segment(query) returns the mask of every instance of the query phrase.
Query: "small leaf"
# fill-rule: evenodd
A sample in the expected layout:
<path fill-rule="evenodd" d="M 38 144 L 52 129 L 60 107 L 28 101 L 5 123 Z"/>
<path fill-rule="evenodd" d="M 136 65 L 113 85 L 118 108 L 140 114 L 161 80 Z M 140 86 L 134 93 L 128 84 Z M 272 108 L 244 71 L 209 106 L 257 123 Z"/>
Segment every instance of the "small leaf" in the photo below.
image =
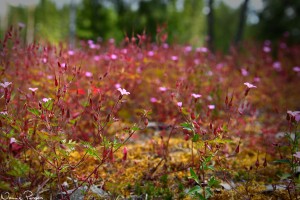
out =
<path fill-rule="evenodd" d="M 210 162 L 212 160 L 212 156 L 207 156 L 209 157 L 205 158 L 205 162 Z"/>
<path fill-rule="evenodd" d="M 192 168 L 190 168 L 190 173 L 192 175 L 188 178 L 190 178 L 196 181 L 196 183 L 198 183 L 199 185 L 200 182 L 198 177 Z"/>
<path fill-rule="evenodd" d="M 32 108 L 28 108 L 27 110 L 36 116 L 40 116 L 41 112 L 40 110 Z"/>
<path fill-rule="evenodd" d="M 29 171 L 29 165 L 18 160 L 13 160 L 11 164 L 12 164 L 12 169 L 7 172 L 7 174 L 12 175 L 10 176 L 21 177 L 27 176 L 26 175 Z"/>
<path fill-rule="evenodd" d="M 199 139 L 199 134 L 194 134 L 192 140 L 193 142 L 197 142 Z"/>
<path fill-rule="evenodd" d="M 205 189 L 206 199 L 210 198 L 213 194 L 213 191 L 212 193 L 211 188 L 207 187 Z"/>
<path fill-rule="evenodd" d="M 287 179 L 291 177 L 291 174 L 287 173 L 285 173 L 281 175 L 280 178 L 282 180 L 283 180 Z"/>
<path fill-rule="evenodd" d="M 291 163 L 289 159 L 282 159 L 278 160 L 272 161 L 277 164 L 281 163 L 285 163 L 290 164 Z"/>
<path fill-rule="evenodd" d="M 180 124 L 183 128 L 184 129 L 191 131 L 193 130 L 193 125 L 191 123 L 187 122 Z"/>
<path fill-rule="evenodd" d="M 43 108 L 49 111 L 51 111 L 53 107 L 53 100 L 51 99 L 46 102 L 42 104 Z"/>
<path fill-rule="evenodd" d="M 0 181 L 0 189 L 6 191 L 10 191 L 11 189 L 10 184 L 7 183 L 3 181 Z"/>
<path fill-rule="evenodd" d="M 224 132 L 228 132 L 228 128 L 227 125 L 223 125 L 223 127 L 222 128 Z"/>
<path fill-rule="evenodd" d="M 137 131 L 141 129 L 137 126 L 134 126 L 130 129 L 133 131 Z"/>
<path fill-rule="evenodd" d="M 208 181 L 208 185 L 211 187 L 219 187 L 220 183 L 221 182 L 216 179 L 215 178 L 213 175 Z"/>
<path fill-rule="evenodd" d="M 55 178 L 56 176 L 57 175 L 49 171 L 45 170 L 43 174 L 48 178 Z"/>
<path fill-rule="evenodd" d="M 93 157 L 98 159 L 101 160 L 101 159 L 98 154 L 96 149 L 94 148 L 96 147 L 91 146 L 91 144 L 87 142 L 82 142 L 84 146 L 86 149 L 86 153 Z M 104 139 L 105 141 L 105 138 Z"/>
<path fill-rule="evenodd" d="M 202 189 L 201 188 L 199 185 L 197 185 L 195 186 L 188 191 L 189 195 L 190 194 L 200 193 Z"/>

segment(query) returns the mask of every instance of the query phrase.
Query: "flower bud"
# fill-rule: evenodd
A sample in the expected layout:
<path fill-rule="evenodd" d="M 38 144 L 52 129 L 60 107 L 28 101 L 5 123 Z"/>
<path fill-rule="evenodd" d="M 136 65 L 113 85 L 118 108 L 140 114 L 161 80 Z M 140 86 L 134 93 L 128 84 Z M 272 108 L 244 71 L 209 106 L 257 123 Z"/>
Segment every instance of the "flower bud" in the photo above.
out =
<path fill-rule="evenodd" d="M 127 147 L 124 147 L 123 152 L 123 156 L 122 160 L 125 161 L 127 160 L 127 154 L 128 152 Z"/>

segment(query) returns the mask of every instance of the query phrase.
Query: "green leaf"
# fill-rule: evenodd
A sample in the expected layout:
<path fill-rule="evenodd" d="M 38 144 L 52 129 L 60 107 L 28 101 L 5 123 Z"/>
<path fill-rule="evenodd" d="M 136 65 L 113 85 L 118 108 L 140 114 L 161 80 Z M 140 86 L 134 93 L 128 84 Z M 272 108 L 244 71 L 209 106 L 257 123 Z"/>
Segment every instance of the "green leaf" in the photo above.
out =
<path fill-rule="evenodd" d="M 138 127 L 138 126 L 134 125 L 131 129 L 133 131 L 137 131 L 141 129 Z"/>
<path fill-rule="evenodd" d="M 3 181 L 0 181 L 0 189 L 6 191 L 10 191 L 11 189 L 10 184 L 7 183 Z"/>
<path fill-rule="evenodd" d="M 57 175 L 49 171 L 45 170 L 43 174 L 48 178 L 55 178 L 56 176 Z"/>
<path fill-rule="evenodd" d="M 1 113 L 0 115 L 2 118 L 10 120 L 10 117 L 8 115 L 3 113 L 4 114 Z"/>
<path fill-rule="evenodd" d="M 114 145 L 114 149 L 117 149 L 121 147 L 123 145 L 121 143 L 117 143 L 115 144 Z"/>
<path fill-rule="evenodd" d="M 188 191 L 189 194 L 201 193 L 202 188 L 198 185 L 195 186 Z"/>
<path fill-rule="evenodd" d="M 54 103 L 53 99 L 51 99 L 46 102 L 42 104 L 43 108 L 49 111 L 51 111 L 53 107 L 53 101 Z"/>
<path fill-rule="evenodd" d="M 85 101 L 80 104 L 84 107 L 88 107 L 89 106 L 89 102 L 87 101 Z"/>
<path fill-rule="evenodd" d="M 208 181 L 209 188 L 210 187 L 219 187 L 220 183 L 221 182 L 216 179 L 215 178 L 213 175 Z"/>
<path fill-rule="evenodd" d="M 188 178 L 190 178 L 196 181 L 196 183 L 198 183 L 199 185 L 200 182 L 198 177 L 192 168 L 190 168 L 190 173 L 192 175 Z"/>
<path fill-rule="evenodd" d="M 97 160 L 101 160 L 101 159 L 98 154 L 96 149 L 94 148 L 96 147 L 90 146 L 92 145 L 87 142 L 83 142 L 83 144 L 86 149 L 87 154 L 88 154 L 93 157 L 99 159 Z"/>
<path fill-rule="evenodd" d="M 282 163 L 291 164 L 290 160 L 288 159 L 282 159 L 278 160 L 272 161 L 277 164 Z"/>
<path fill-rule="evenodd" d="M 208 170 L 207 163 L 205 161 L 201 164 L 200 169 L 203 170 Z"/>
<path fill-rule="evenodd" d="M 188 116 L 189 114 L 189 113 L 188 109 L 183 107 L 182 110 L 181 110 L 184 115 Z"/>
<path fill-rule="evenodd" d="M 40 116 L 41 115 L 41 111 L 38 109 L 32 108 L 28 108 L 27 110 L 36 116 Z"/>
<path fill-rule="evenodd" d="M 76 123 L 77 119 L 70 119 L 69 122 L 70 124 L 74 125 Z"/>
<path fill-rule="evenodd" d="M 12 160 L 11 164 L 12 168 L 12 169 L 7 172 L 7 174 L 13 176 L 18 177 L 22 177 L 27 176 L 25 175 L 29 172 L 29 168 L 30 169 L 28 164 L 22 163 L 21 161 L 17 160 Z"/>
<path fill-rule="evenodd" d="M 291 177 L 291 174 L 287 173 L 285 173 L 281 175 L 280 178 L 282 180 L 283 180 L 287 179 Z"/>
<path fill-rule="evenodd" d="M 184 129 L 191 131 L 193 130 L 193 125 L 191 123 L 187 122 L 180 124 L 183 128 Z"/>
<path fill-rule="evenodd" d="M 228 132 L 228 128 L 227 125 L 224 124 L 222 128 L 224 132 Z"/>
<path fill-rule="evenodd" d="M 209 156 L 204 159 L 206 163 L 210 162 L 212 160 L 212 156 L 211 155 Z"/>
<path fill-rule="evenodd" d="M 23 188 L 27 188 L 31 185 L 31 181 L 30 183 L 29 181 L 24 183 L 20 186 Z"/>
<path fill-rule="evenodd" d="M 194 134 L 192 140 L 193 142 L 197 142 L 199 139 L 199 134 Z"/>
<path fill-rule="evenodd" d="M 213 192 L 212 192 L 210 187 L 206 187 L 205 189 L 206 199 L 210 198 L 213 194 Z"/>

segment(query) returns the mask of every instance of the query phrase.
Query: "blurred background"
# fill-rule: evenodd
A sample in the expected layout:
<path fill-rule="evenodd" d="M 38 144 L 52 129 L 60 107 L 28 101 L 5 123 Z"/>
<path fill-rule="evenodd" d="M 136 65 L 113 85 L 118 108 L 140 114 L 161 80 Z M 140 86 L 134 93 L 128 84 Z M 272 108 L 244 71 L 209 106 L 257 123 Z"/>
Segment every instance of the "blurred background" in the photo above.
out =
<path fill-rule="evenodd" d="M 165 40 L 170 43 L 201 45 L 206 45 L 213 49 L 228 51 L 231 45 L 236 45 L 245 40 L 250 41 L 279 40 L 284 39 L 291 43 L 300 43 L 300 0 L 294 0 L 0 0 L 0 35 L 2 39 L 6 30 L 11 26 L 22 28 L 21 35 L 28 44 L 34 41 L 46 41 L 56 44 L 62 41 L 67 41 L 72 45 L 82 39 L 91 39 L 95 41 L 106 41 L 112 37 L 119 44 L 126 36 L 130 37 L 146 33 L 152 41 Z"/>

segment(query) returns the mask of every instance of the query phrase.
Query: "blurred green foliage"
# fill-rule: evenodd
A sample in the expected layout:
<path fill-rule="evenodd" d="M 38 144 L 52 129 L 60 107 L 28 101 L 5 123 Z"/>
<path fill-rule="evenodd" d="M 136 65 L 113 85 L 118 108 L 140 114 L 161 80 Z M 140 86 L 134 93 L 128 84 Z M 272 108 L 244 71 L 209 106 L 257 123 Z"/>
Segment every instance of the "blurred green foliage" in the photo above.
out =
<path fill-rule="evenodd" d="M 159 27 L 165 27 L 165 31 L 168 35 L 167 39 L 170 43 L 174 42 L 183 44 L 204 45 L 207 37 L 207 22 L 205 13 L 207 1 L 203 0 L 105 0 L 82 0 L 76 7 L 76 35 L 77 39 L 91 39 L 96 40 L 100 38 L 104 40 L 114 37 L 117 42 L 121 42 L 127 34 L 128 37 L 146 32 L 150 37 L 152 41 L 157 40 L 156 34 Z M 52 0 L 40 0 L 39 4 L 34 7 L 29 8 L 20 6 L 16 7 L 10 6 L 6 22 L 10 25 L 16 25 L 20 22 L 26 24 L 33 23 L 33 31 L 29 32 L 25 29 L 22 33 L 24 38 L 28 38 L 28 34 L 33 33 L 33 38 L 39 40 L 45 40 L 54 43 L 68 40 L 70 33 L 69 29 L 70 25 L 70 5 L 65 5 L 59 9 Z M 285 32 L 290 32 L 290 42 L 300 42 L 300 1 L 287 0 L 283 1 L 279 0 L 264 0 L 264 8 L 256 14 L 260 19 L 258 24 L 252 24 L 246 23 L 244 39 L 252 38 L 262 40 L 268 39 L 275 40 L 282 37 Z M 217 49 L 226 51 L 232 43 L 238 27 L 240 8 L 234 9 L 221 1 L 214 4 L 215 19 L 214 23 L 215 39 L 215 45 Z M 4 32 L 3 27 L 0 33 L 2 39 Z"/>

